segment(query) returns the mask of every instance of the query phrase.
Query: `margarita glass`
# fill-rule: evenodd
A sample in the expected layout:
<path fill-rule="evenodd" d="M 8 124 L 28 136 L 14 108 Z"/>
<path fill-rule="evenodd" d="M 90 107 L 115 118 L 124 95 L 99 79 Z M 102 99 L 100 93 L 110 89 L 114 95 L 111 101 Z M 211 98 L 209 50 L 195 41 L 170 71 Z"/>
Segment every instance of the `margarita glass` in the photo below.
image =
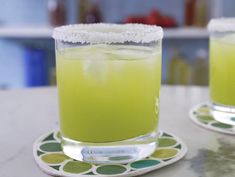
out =
<path fill-rule="evenodd" d="M 157 130 L 159 111 L 159 95 L 161 79 L 161 42 L 163 35 L 161 27 L 136 24 L 127 24 L 123 25 L 111 24 L 81 24 L 55 28 L 53 35 L 56 41 L 56 64 L 60 114 L 60 129 L 62 137 L 62 148 L 65 154 L 75 159 L 95 163 L 126 163 L 135 160 L 141 159 L 153 153 L 157 146 Z"/>
<path fill-rule="evenodd" d="M 211 34 L 210 35 L 210 92 L 212 104 L 211 107 L 211 112 L 215 119 L 221 122 L 233 125 L 235 125 L 235 18 L 221 18 L 219 19 L 212 19 L 209 24 L 208 28 Z"/>

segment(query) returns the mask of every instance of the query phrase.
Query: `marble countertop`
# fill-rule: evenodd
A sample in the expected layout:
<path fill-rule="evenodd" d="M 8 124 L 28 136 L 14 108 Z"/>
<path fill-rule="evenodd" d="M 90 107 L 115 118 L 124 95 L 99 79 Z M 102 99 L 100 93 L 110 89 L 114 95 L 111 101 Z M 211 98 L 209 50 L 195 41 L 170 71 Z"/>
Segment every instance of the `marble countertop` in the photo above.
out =
<path fill-rule="evenodd" d="M 189 119 L 188 113 L 191 107 L 197 104 L 209 100 L 208 88 L 196 87 L 177 87 L 163 86 L 161 92 L 160 129 L 173 133 L 184 140 L 188 147 L 189 151 L 185 158 L 174 164 L 143 176 L 150 177 L 156 176 L 167 177 L 235 177 L 235 140 L 234 136 L 213 132 L 202 128 L 192 123 Z M 41 88 L 20 90 L 0 91 L 0 168 L 0 177 L 44 177 L 48 176 L 39 169 L 33 159 L 32 148 L 34 140 L 42 134 L 58 127 L 58 114 L 57 95 L 56 88 Z"/>

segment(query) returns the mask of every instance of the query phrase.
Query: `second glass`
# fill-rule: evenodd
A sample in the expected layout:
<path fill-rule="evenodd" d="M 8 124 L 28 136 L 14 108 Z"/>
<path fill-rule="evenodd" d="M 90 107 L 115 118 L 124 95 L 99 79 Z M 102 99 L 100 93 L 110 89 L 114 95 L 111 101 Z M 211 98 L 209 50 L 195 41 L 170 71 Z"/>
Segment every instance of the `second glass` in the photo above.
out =
<path fill-rule="evenodd" d="M 60 113 L 60 123 L 62 139 L 62 147 L 65 154 L 75 159 L 95 163 L 125 163 L 143 158 L 153 153 L 157 146 L 157 139 L 158 133 L 157 129 L 159 112 L 159 96 L 161 80 L 161 42 L 163 35 L 162 27 L 134 24 L 119 25 L 109 24 L 94 24 L 84 25 L 75 25 L 59 27 L 54 30 L 53 36 L 56 40 L 56 63 Z"/>
<path fill-rule="evenodd" d="M 219 19 L 213 19 L 209 22 L 208 28 L 211 34 L 210 35 L 210 93 L 212 102 L 211 111 L 212 114 L 215 119 L 223 123 L 232 124 L 230 125 L 235 125 L 235 18 L 223 18 Z"/>

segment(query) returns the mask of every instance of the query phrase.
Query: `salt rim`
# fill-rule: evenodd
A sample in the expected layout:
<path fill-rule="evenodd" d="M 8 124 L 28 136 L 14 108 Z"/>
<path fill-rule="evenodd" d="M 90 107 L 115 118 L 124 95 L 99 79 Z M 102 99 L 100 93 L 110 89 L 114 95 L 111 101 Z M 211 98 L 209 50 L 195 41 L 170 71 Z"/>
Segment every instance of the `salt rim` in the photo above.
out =
<path fill-rule="evenodd" d="M 214 19 L 210 20 L 210 21 L 207 27 L 210 32 L 235 32 L 235 18 L 218 18 Z"/>
<path fill-rule="evenodd" d="M 94 24 L 81 24 L 69 25 L 58 27 L 54 29 L 52 37 L 56 40 L 67 42 L 76 43 L 83 43 L 81 44 L 88 43 L 92 44 L 103 43 L 107 44 L 114 43 L 122 43 L 126 42 L 145 43 L 153 42 L 159 40 L 163 38 L 163 29 L 159 26 L 139 24 L 113 24 L 98 23 Z"/>

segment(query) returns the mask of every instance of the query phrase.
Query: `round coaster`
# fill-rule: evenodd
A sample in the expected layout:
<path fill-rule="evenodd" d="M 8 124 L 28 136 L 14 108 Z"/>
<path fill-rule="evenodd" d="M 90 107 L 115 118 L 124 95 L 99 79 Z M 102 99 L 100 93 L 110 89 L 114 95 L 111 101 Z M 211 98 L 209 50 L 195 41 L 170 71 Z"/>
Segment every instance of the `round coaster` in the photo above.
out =
<path fill-rule="evenodd" d="M 57 130 L 46 134 L 37 139 L 34 144 L 33 151 L 34 157 L 36 162 L 41 169 L 48 174 L 56 176 L 70 177 L 111 176 L 135 176 L 143 174 L 163 167 L 171 164 L 183 158 L 187 151 L 187 148 L 185 144 L 181 139 L 177 137 L 172 134 L 161 131 L 159 138 L 159 146 L 155 152 L 151 156 L 141 160 L 126 164 L 104 165 L 97 165 L 79 161 L 70 158 L 63 154 L 60 144 L 60 134 Z"/>
<path fill-rule="evenodd" d="M 235 126 L 227 124 L 221 123 L 214 119 L 210 113 L 209 103 L 203 103 L 196 106 L 191 109 L 189 115 L 190 113 L 190 119 L 195 123 L 198 125 L 207 129 L 219 132 L 227 134 L 230 134 L 235 135 Z"/>

